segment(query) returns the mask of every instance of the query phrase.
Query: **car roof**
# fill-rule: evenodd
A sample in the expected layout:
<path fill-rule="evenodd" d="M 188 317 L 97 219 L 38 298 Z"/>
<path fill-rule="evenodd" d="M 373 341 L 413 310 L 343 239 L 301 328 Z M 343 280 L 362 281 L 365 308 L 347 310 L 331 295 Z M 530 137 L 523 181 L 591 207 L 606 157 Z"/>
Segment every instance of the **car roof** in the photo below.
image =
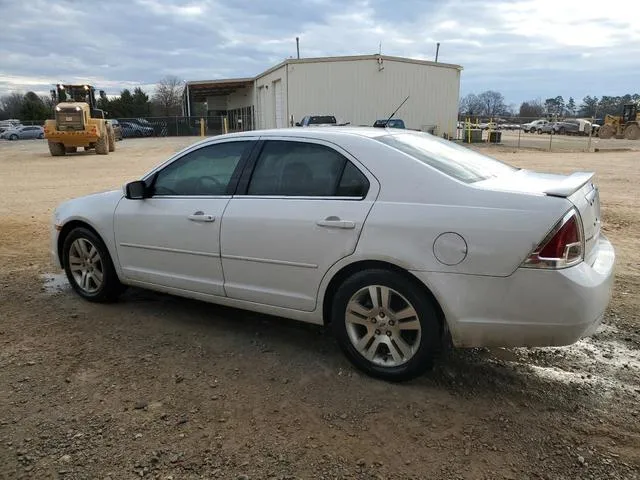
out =
<path fill-rule="evenodd" d="M 385 130 L 372 127 L 342 126 L 331 126 L 321 127 L 311 126 L 301 129 L 296 127 L 275 129 L 257 130 L 233 133 L 220 136 L 214 138 L 254 137 L 258 136 L 265 137 L 293 137 L 308 138 L 312 136 L 316 138 L 331 137 L 345 135 L 354 135 L 363 137 L 374 138 L 391 134 Z M 392 134 L 400 134 L 400 132 L 395 132 Z"/>

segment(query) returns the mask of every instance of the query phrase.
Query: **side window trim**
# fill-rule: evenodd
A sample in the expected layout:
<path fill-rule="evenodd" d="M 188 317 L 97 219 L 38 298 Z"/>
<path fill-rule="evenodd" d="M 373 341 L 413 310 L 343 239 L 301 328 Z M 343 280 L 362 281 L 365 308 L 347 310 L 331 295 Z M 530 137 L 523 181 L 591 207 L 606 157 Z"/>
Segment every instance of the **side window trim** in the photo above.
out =
<path fill-rule="evenodd" d="M 155 199 L 164 198 L 212 198 L 229 197 L 234 195 L 242 173 L 248 159 L 254 150 L 258 141 L 255 137 L 246 139 L 241 138 L 218 142 L 210 143 L 183 151 L 180 155 L 171 159 L 163 164 L 143 178 L 148 189 L 153 189 L 157 178 L 160 173 L 194 152 L 206 148 L 227 143 L 245 142 L 248 144 L 233 172 L 224 193 L 219 195 L 153 195 L 150 197 Z"/>
<path fill-rule="evenodd" d="M 326 199 L 337 200 L 360 201 L 365 200 L 371 191 L 373 183 L 369 177 L 372 176 L 377 184 L 377 179 L 365 168 L 358 161 L 354 162 L 349 153 L 333 143 L 318 139 L 303 137 L 279 137 L 260 137 L 257 141 L 243 168 L 240 179 L 233 197 L 250 198 L 289 199 L 308 200 L 319 200 Z M 367 193 L 363 196 L 302 196 L 266 195 L 248 195 L 248 189 L 258 160 L 265 146 L 268 141 L 285 141 L 317 144 L 332 149 L 342 156 L 346 160 L 343 164 L 334 186 L 333 192 L 336 193 L 345 171 L 347 164 L 350 163 L 364 176 L 367 181 Z"/>

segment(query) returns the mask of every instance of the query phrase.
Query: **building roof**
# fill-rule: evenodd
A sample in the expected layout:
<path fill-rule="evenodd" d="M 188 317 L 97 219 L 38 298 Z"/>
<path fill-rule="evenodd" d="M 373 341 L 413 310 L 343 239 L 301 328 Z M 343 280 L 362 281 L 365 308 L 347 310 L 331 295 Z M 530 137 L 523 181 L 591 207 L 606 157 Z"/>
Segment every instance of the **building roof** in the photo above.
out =
<path fill-rule="evenodd" d="M 286 65 L 291 64 L 313 63 L 330 62 L 354 61 L 367 60 L 377 60 L 380 58 L 384 61 L 391 61 L 408 63 L 431 66 L 443 68 L 451 68 L 460 71 L 464 68 L 460 65 L 437 62 L 426 60 L 376 54 L 370 55 L 339 56 L 329 57 L 289 58 L 280 63 L 257 75 L 256 79 L 268 74 Z"/>
<path fill-rule="evenodd" d="M 210 96 L 223 96 L 235 92 L 237 89 L 252 86 L 255 80 L 289 64 L 332 62 L 369 60 L 377 61 L 381 58 L 384 61 L 402 62 L 444 68 L 451 68 L 460 71 L 464 68 L 458 65 L 403 57 L 374 54 L 372 55 L 338 56 L 330 57 L 290 58 L 253 77 L 222 79 L 198 81 L 190 81 L 186 83 L 192 101 L 203 102 Z"/>
<path fill-rule="evenodd" d="M 253 77 L 249 78 L 244 78 L 224 79 L 197 81 L 190 81 L 186 83 L 188 87 L 189 94 L 192 101 L 201 102 L 205 102 L 207 97 L 216 96 L 226 96 L 236 91 L 237 89 L 252 86 L 255 79 L 256 78 Z"/>

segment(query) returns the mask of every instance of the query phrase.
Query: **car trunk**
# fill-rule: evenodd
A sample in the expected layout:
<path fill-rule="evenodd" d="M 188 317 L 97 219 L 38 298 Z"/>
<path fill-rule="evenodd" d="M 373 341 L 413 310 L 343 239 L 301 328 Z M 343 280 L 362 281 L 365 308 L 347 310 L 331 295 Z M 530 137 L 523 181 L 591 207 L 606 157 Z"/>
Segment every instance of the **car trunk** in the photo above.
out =
<path fill-rule="evenodd" d="M 596 250 L 600 233 L 601 222 L 599 192 L 593 181 L 594 174 L 589 172 L 578 172 L 568 176 L 555 174 L 538 173 L 526 170 L 519 170 L 512 175 L 505 175 L 475 183 L 474 186 L 487 189 L 544 195 L 566 198 L 577 208 L 581 216 L 585 240 L 585 261 L 592 265 L 595 260 Z"/>

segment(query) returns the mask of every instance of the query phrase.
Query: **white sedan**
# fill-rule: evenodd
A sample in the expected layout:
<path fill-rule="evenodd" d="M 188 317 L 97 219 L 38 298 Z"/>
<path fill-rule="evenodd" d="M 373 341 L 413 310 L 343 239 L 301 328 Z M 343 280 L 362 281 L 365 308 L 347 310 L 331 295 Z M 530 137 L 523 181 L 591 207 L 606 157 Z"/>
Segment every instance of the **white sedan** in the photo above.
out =
<path fill-rule="evenodd" d="M 371 375 L 391 380 L 407 380 L 425 371 L 444 341 L 458 347 L 567 345 L 594 331 L 608 306 L 613 280 L 614 250 L 601 232 L 599 196 L 591 172 L 562 176 L 519 169 L 426 133 L 376 128 L 336 127 L 244 132 L 210 138 L 190 146 L 120 190 L 91 195 L 62 203 L 54 212 L 51 251 L 77 293 L 91 302 L 113 301 L 126 285 L 135 286 L 318 324 L 330 325 L 343 351 L 356 366 Z"/>

